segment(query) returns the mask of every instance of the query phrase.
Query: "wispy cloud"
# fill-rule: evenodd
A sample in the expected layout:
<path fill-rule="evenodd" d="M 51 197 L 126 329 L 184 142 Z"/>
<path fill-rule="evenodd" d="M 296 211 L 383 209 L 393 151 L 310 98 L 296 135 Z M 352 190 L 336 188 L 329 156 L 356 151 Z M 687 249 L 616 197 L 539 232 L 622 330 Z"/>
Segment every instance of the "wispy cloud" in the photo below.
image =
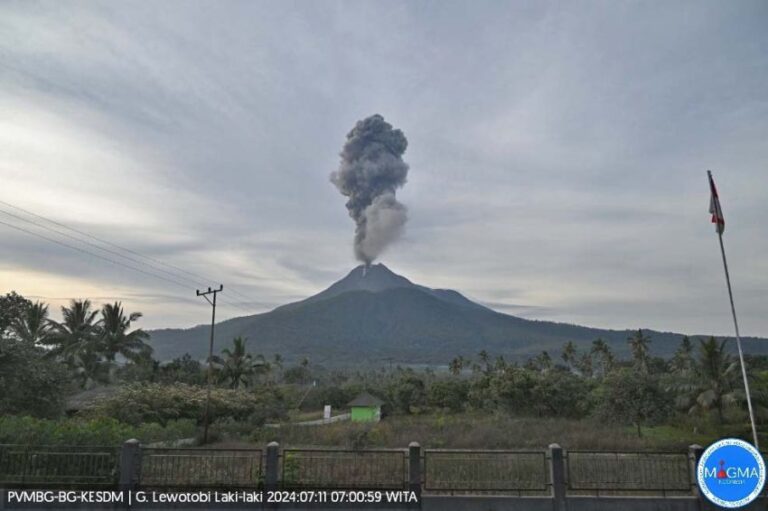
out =
<path fill-rule="evenodd" d="M 144 2 L 8 2 L 0 7 L 0 198 L 224 284 L 227 299 L 255 312 L 319 291 L 352 267 L 352 222 L 329 180 L 346 133 L 357 119 L 378 111 L 408 135 L 409 182 L 399 195 L 411 213 L 406 237 L 384 255 L 384 262 L 421 284 L 459 290 L 480 301 L 519 315 L 617 328 L 642 326 L 690 332 L 729 333 L 730 326 L 716 239 L 707 219 L 706 168 L 712 168 L 721 190 L 727 221 L 726 241 L 744 333 L 768 336 L 768 320 L 762 305 L 768 285 L 766 219 L 768 103 L 768 43 L 766 2 L 593 3 L 403 2 L 202 2 Z M 145 312 L 144 326 L 181 326 L 204 322 L 205 304 L 194 307 L 194 289 L 187 290 L 1 227 L 0 284 L 30 295 L 56 297 L 86 296 L 124 298 L 130 308 Z M 245 313 L 231 305 L 223 317 Z"/>

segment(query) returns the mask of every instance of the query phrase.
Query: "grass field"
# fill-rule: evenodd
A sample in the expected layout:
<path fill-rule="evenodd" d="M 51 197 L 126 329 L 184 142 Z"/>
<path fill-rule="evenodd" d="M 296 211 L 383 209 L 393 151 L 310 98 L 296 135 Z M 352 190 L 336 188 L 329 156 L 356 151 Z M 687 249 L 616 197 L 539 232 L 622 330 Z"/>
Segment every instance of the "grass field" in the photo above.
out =
<path fill-rule="evenodd" d="M 716 434 L 694 433 L 692 428 L 683 425 L 679 427 L 663 426 L 643 428 L 643 438 L 638 438 L 634 428 L 608 425 L 596 421 L 547 418 L 518 418 L 498 414 L 459 414 L 451 415 L 391 416 L 374 425 L 345 422 L 311 427 L 286 425 L 278 429 L 271 428 L 255 429 L 249 432 L 240 429 L 236 434 L 229 435 L 223 430 L 218 446 L 262 446 L 271 441 L 277 441 L 284 446 L 317 446 L 359 448 L 374 447 L 403 448 L 413 441 L 420 442 L 424 448 L 525 449 L 541 449 L 555 442 L 568 449 L 613 450 L 685 450 L 692 443 L 706 445 L 716 438 Z"/>

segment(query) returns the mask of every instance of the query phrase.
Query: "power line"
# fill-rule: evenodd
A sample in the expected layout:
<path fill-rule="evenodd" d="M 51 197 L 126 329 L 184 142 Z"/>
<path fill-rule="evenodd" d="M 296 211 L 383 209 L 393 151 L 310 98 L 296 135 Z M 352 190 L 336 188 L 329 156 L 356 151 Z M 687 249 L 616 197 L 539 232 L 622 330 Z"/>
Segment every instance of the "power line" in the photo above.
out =
<path fill-rule="evenodd" d="M 134 258 L 121 254 L 117 252 L 68 234 L 31 220 L 27 219 L 4 210 L 0 209 L 0 213 L 7 215 L 12 217 L 73 240 L 93 247 L 104 252 L 123 258 L 135 263 L 163 273 L 175 279 L 183 279 L 184 281 L 199 285 L 200 283 L 179 275 L 175 274 Z M 235 307 L 248 313 L 253 312 L 233 302 L 226 301 L 221 305 Z M 47 220 L 46 218 L 30 212 L 28 214 Z M 91 252 L 77 249 L 91 255 L 96 255 Z M 117 264 L 119 263 L 106 257 L 106 259 Z M 177 285 L 185 285 L 180 282 L 176 280 Z M 64 225 L 57 222 L 50 221 L 58 225 Z M 73 232 L 82 232 L 72 228 Z M 87 234 L 87 232 L 82 234 L 97 239 Z M 136 269 L 131 266 L 123 265 L 132 269 Z M 4 201 L 0 201 L 0 203 L 9 204 Z M 158 276 L 158 278 L 169 279 Z M 16 208 L 25 211 L 22 208 Z M 251 299 L 246 297 L 250 302 Z M 109 244 L 109 242 L 103 241 Z"/>
<path fill-rule="evenodd" d="M 176 281 L 157 275 L 109 258 L 94 253 L 73 245 L 60 241 L 21 227 L 1 221 L 0 224 L 1 224 L 26 233 L 57 244 L 90 255 L 117 265 L 125 267 L 144 274 L 150 276 L 164 280 L 175 285 L 189 289 L 186 284 L 182 284 Z"/>
<path fill-rule="evenodd" d="M 48 241 L 100 259 L 108 262 L 112 264 L 124 267 L 151 277 L 157 278 L 185 289 L 186 291 L 194 288 L 175 280 L 161 276 L 113 259 L 70 244 L 18 226 L 0 220 L 0 224 L 11 228 Z M 249 313 L 252 312 L 236 304 L 232 303 L 226 305 L 236 307 Z"/>
<path fill-rule="evenodd" d="M 35 213 L 0 199 L 0 203 L 32 216 L 53 224 L 64 228 L 105 244 L 173 269 L 177 271 L 203 280 L 209 282 L 215 282 L 216 280 L 184 269 L 138 252 L 72 227 L 65 224 Z M 248 301 L 254 301 L 251 297 L 237 291 L 229 286 L 229 291 Z M 178 275 L 173 275 L 179 278 L 183 278 L 190 282 L 195 282 L 195 285 L 199 285 L 204 286 L 205 284 L 187 279 Z M 130 260 L 137 261 L 120 254 L 116 254 Z M 92 245 L 102 250 L 109 251 L 96 245 Z M 154 268 L 165 273 L 170 273 L 158 268 Z M 22 218 L 22 220 L 32 223 L 34 222 Z M 84 243 L 88 243 L 87 241 L 77 239 Z M 4 212 L 12 216 L 17 216 L 10 213 Z M 150 266 L 146 263 L 141 263 Z"/>
<path fill-rule="evenodd" d="M 141 265 L 149 266 L 155 270 L 166 274 L 172 277 L 182 279 L 197 285 L 198 283 L 150 265 L 139 260 L 123 255 L 118 252 L 104 248 L 96 244 L 76 237 L 60 231 L 14 214 L 1 209 L 0 208 L 0 213 L 7 215 L 49 231 L 54 232 L 60 235 L 78 242 L 83 243 L 110 254 L 118 256 Z"/>

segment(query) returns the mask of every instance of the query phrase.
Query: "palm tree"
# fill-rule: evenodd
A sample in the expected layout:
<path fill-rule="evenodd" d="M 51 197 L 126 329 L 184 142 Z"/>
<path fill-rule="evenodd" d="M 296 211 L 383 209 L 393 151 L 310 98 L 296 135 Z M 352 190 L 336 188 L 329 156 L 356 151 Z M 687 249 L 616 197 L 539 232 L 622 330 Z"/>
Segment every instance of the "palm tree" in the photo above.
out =
<path fill-rule="evenodd" d="M 591 378 L 593 375 L 593 358 L 590 352 L 584 352 L 578 362 L 578 368 L 582 375 L 586 378 Z"/>
<path fill-rule="evenodd" d="M 694 362 L 693 346 L 689 337 L 688 336 L 684 336 L 678 349 L 672 359 L 670 365 L 672 370 L 680 376 L 685 377 L 690 375 L 694 369 Z"/>
<path fill-rule="evenodd" d="M 551 369 L 553 365 L 551 357 L 547 351 L 545 350 L 538 355 L 534 358 L 533 363 L 534 367 L 540 371 L 547 371 Z"/>
<path fill-rule="evenodd" d="M 69 307 L 61 307 L 63 322 L 52 322 L 51 335 L 41 342 L 53 346 L 49 355 L 58 357 L 79 375 L 82 386 L 86 386 L 95 379 L 102 376 L 103 368 L 99 346 L 99 323 L 96 319 L 98 312 L 92 310 L 90 300 L 72 300 Z"/>
<path fill-rule="evenodd" d="M 718 342 L 713 336 L 706 341 L 700 340 L 700 346 L 699 357 L 695 369 L 695 375 L 688 390 L 692 391 L 693 403 L 689 412 L 716 410 L 719 423 L 723 423 L 725 407 L 737 401 L 738 375 L 738 365 L 725 350 L 726 340 Z"/>
<path fill-rule="evenodd" d="M 478 357 L 480 361 L 480 362 L 484 367 L 484 371 L 487 373 L 491 372 L 490 371 L 490 356 L 486 350 L 482 350 L 478 353 Z"/>
<path fill-rule="evenodd" d="M 638 329 L 637 333 L 629 337 L 628 340 L 632 354 L 635 368 L 639 373 L 648 374 L 649 347 L 651 339 L 643 334 L 642 329 Z"/>
<path fill-rule="evenodd" d="M 459 357 L 454 357 L 448 365 L 448 370 L 452 375 L 457 376 L 462 373 L 461 372 L 461 362 L 459 361 Z"/>
<path fill-rule="evenodd" d="M 272 366 L 266 359 L 262 354 L 257 354 L 254 358 L 255 360 L 253 364 L 254 374 L 258 377 L 270 381 L 270 375 L 272 370 Z"/>
<path fill-rule="evenodd" d="M 250 378 L 254 373 L 254 364 L 251 354 L 246 352 L 245 344 L 246 339 L 239 336 L 233 339 L 233 349 L 226 348 L 222 350 L 223 357 L 214 356 L 212 361 L 220 367 L 220 376 L 221 380 L 229 383 L 230 388 L 236 389 L 242 385 L 246 386 L 250 383 Z"/>
<path fill-rule="evenodd" d="M 577 351 L 575 346 L 572 341 L 568 341 L 563 347 L 562 356 L 563 361 L 567 364 L 570 369 L 572 370 L 576 363 L 577 357 Z"/>
<path fill-rule="evenodd" d="M 462 356 L 458 356 L 453 358 L 449 364 L 449 371 L 455 376 L 460 375 L 463 369 L 464 365 L 464 360 Z"/>
<path fill-rule="evenodd" d="M 131 324 L 143 316 L 140 312 L 132 313 L 126 317 L 121 302 L 116 302 L 112 304 L 105 304 L 101 310 L 102 318 L 100 322 L 99 333 L 101 348 L 103 354 L 109 364 L 114 364 L 116 356 L 120 354 L 127 359 L 135 362 L 151 354 L 153 350 L 147 343 L 149 335 L 140 328 L 129 332 Z"/>
<path fill-rule="evenodd" d="M 38 301 L 31 305 L 21 312 L 19 316 L 15 317 L 11 324 L 11 330 L 16 337 L 20 340 L 32 344 L 45 344 L 51 334 L 51 324 L 48 318 L 48 306 L 43 303 Z"/>
<path fill-rule="evenodd" d="M 603 377 L 612 371 L 614 363 L 614 358 L 609 346 L 605 341 L 600 338 L 593 341 L 591 352 L 593 355 L 597 356 L 600 362 L 600 372 Z"/>

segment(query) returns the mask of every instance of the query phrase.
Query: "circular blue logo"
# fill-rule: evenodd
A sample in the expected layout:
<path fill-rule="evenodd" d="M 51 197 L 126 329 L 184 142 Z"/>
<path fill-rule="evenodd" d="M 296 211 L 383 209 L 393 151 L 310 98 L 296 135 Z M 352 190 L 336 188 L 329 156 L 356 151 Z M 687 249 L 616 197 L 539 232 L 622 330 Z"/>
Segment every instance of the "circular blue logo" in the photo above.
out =
<path fill-rule="evenodd" d="M 753 501 L 758 497 L 764 486 L 766 477 L 765 461 L 759 452 L 750 444 L 740 439 L 729 438 L 715 442 L 706 449 L 698 463 L 697 472 L 697 479 L 700 490 L 704 496 L 716 505 L 727 508 L 736 508 L 745 506 Z"/>

